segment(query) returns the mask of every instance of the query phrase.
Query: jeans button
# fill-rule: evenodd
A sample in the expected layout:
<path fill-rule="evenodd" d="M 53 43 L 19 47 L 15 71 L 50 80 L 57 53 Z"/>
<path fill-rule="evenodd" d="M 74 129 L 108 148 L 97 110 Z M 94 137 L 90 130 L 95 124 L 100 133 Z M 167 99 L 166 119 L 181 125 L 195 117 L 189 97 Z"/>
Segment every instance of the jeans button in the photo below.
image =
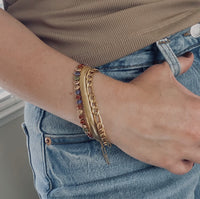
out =
<path fill-rule="evenodd" d="M 196 24 L 192 26 L 190 30 L 190 34 L 195 38 L 196 38 L 200 37 L 200 24 Z"/>

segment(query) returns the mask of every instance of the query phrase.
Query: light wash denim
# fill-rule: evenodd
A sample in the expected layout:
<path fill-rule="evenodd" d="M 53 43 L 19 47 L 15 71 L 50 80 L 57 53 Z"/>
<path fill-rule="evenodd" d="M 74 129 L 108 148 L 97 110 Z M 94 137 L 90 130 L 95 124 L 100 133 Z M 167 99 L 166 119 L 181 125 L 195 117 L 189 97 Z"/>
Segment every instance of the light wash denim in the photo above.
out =
<path fill-rule="evenodd" d="M 200 175 L 200 165 L 195 164 L 192 170 L 184 175 L 175 175 L 164 169 L 153 166 L 142 162 L 129 156 L 114 145 L 107 149 L 110 162 L 110 166 L 106 164 L 101 152 L 100 144 L 96 141 L 87 137 L 80 127 L 56 116 L 30 103 L 26 102 L 24 120 L 22 126 L 27 138 L 27 144 L 30 163 L 33 173 L 35 187 L 41 199 L 102 199 L 106 198 L 111 199 L 200 199 L 200 188 L 198 184 Z M 129 55 L 107 64 L 97 67 L 102 73 L 120 81 L 128 82 L 142 73 L 149 67 L 157 63 L 161 63 L 167 60 L 172 70 L 178 81 L 195 94 L 200 95 L 200 38 L 193 38 L 189 33 L 190 27 L 186 29 L 154 43 Z M 192 51 L 195 57 L 192 67 L 185 73 L 178 76 L 180 70 L 180 66 L 177 57 L 188 51 Z"/>

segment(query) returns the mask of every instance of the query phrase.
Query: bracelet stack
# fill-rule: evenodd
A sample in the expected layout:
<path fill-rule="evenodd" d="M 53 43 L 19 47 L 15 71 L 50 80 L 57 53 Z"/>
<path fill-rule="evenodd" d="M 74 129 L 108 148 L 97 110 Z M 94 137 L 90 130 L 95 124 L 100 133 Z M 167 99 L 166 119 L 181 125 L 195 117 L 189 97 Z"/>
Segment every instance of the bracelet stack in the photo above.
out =
<path fill-rule="evenodd" d="M 111 146 L 111 144 L 107 138 L 106 135 L 105 129 L 99 111 L 96 101 L 96 99 L 93 91 L 93 87 L 92 85 L 94 73 L 98 72 L 98 70 L 90 67 L 83 64 L 79 64 L 75 70 L 74 75 L 74 79 L 75 95 L 80 122 L 85 133 L 88 137 L 96 139 L 101 145 L 101 149 L 105 160 L 109 165 L 109 162 L 106 151 L 105 146 Z"/>

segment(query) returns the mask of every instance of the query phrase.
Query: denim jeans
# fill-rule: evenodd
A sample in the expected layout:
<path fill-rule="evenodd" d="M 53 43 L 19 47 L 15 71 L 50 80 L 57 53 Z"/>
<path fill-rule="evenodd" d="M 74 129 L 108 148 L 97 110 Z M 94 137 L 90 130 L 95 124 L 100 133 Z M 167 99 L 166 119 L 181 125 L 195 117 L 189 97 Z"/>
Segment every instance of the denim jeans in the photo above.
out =
<path fill-rule="evenodd" d="M 25 102 L 24 120 L 22 127 L 26 135 L 30 165 L 32 169 L 35 187 L 41 199 L 69 199 L 73 198 L 82 199 L 103 199 L 103 198 L 116 199 L 200 199 L 200 185 L 199 181 L 200 173 L 200 165 L 195 164 L 192 170 L 184 175 L 175 175 L 164 169 L 144 163 L 128 155 L 122 151 L 115 145 L 107 150 L 110 162 L 110 166 L 106 164 L 102 155 L 100 143 L 86 136 L 80 127 L 32 104 Z M 131 54 L 107 64 L 97 67 L 102 73 L 120 81 L 128 82 L 138 76 L 154 64 L 161 63 L 166 60 L 169 64 L 178 81 L 195 94 L 200 95 L 200 37 L 195 38 L 190 35 L 190 27 L 186 29 L 162 39 L 150 45 Z M 188 51 L 192 51 L 195 58 L 192 66 L 186 73 L 179 75 L 180 66 L 177 57 Z"/>

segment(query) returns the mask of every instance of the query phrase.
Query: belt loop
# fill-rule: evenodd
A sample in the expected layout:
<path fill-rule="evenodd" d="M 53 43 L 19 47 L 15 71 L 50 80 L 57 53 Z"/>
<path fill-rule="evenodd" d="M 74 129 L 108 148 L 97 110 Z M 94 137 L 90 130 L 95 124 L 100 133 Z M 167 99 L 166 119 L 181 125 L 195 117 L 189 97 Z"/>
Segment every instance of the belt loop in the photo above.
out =
<path fill-rule="evenodd" d="M 177 77 L 180 73 L 180 71 L 181 67 L 177 57 L 174 53 L 169 44 L 169 42 L 170 42 L 168 38 L 166 38 L 156 41 L 156 44 L 158 48 L 161 52 L 164 57 L 168 63 L 175 77 Z"/>

